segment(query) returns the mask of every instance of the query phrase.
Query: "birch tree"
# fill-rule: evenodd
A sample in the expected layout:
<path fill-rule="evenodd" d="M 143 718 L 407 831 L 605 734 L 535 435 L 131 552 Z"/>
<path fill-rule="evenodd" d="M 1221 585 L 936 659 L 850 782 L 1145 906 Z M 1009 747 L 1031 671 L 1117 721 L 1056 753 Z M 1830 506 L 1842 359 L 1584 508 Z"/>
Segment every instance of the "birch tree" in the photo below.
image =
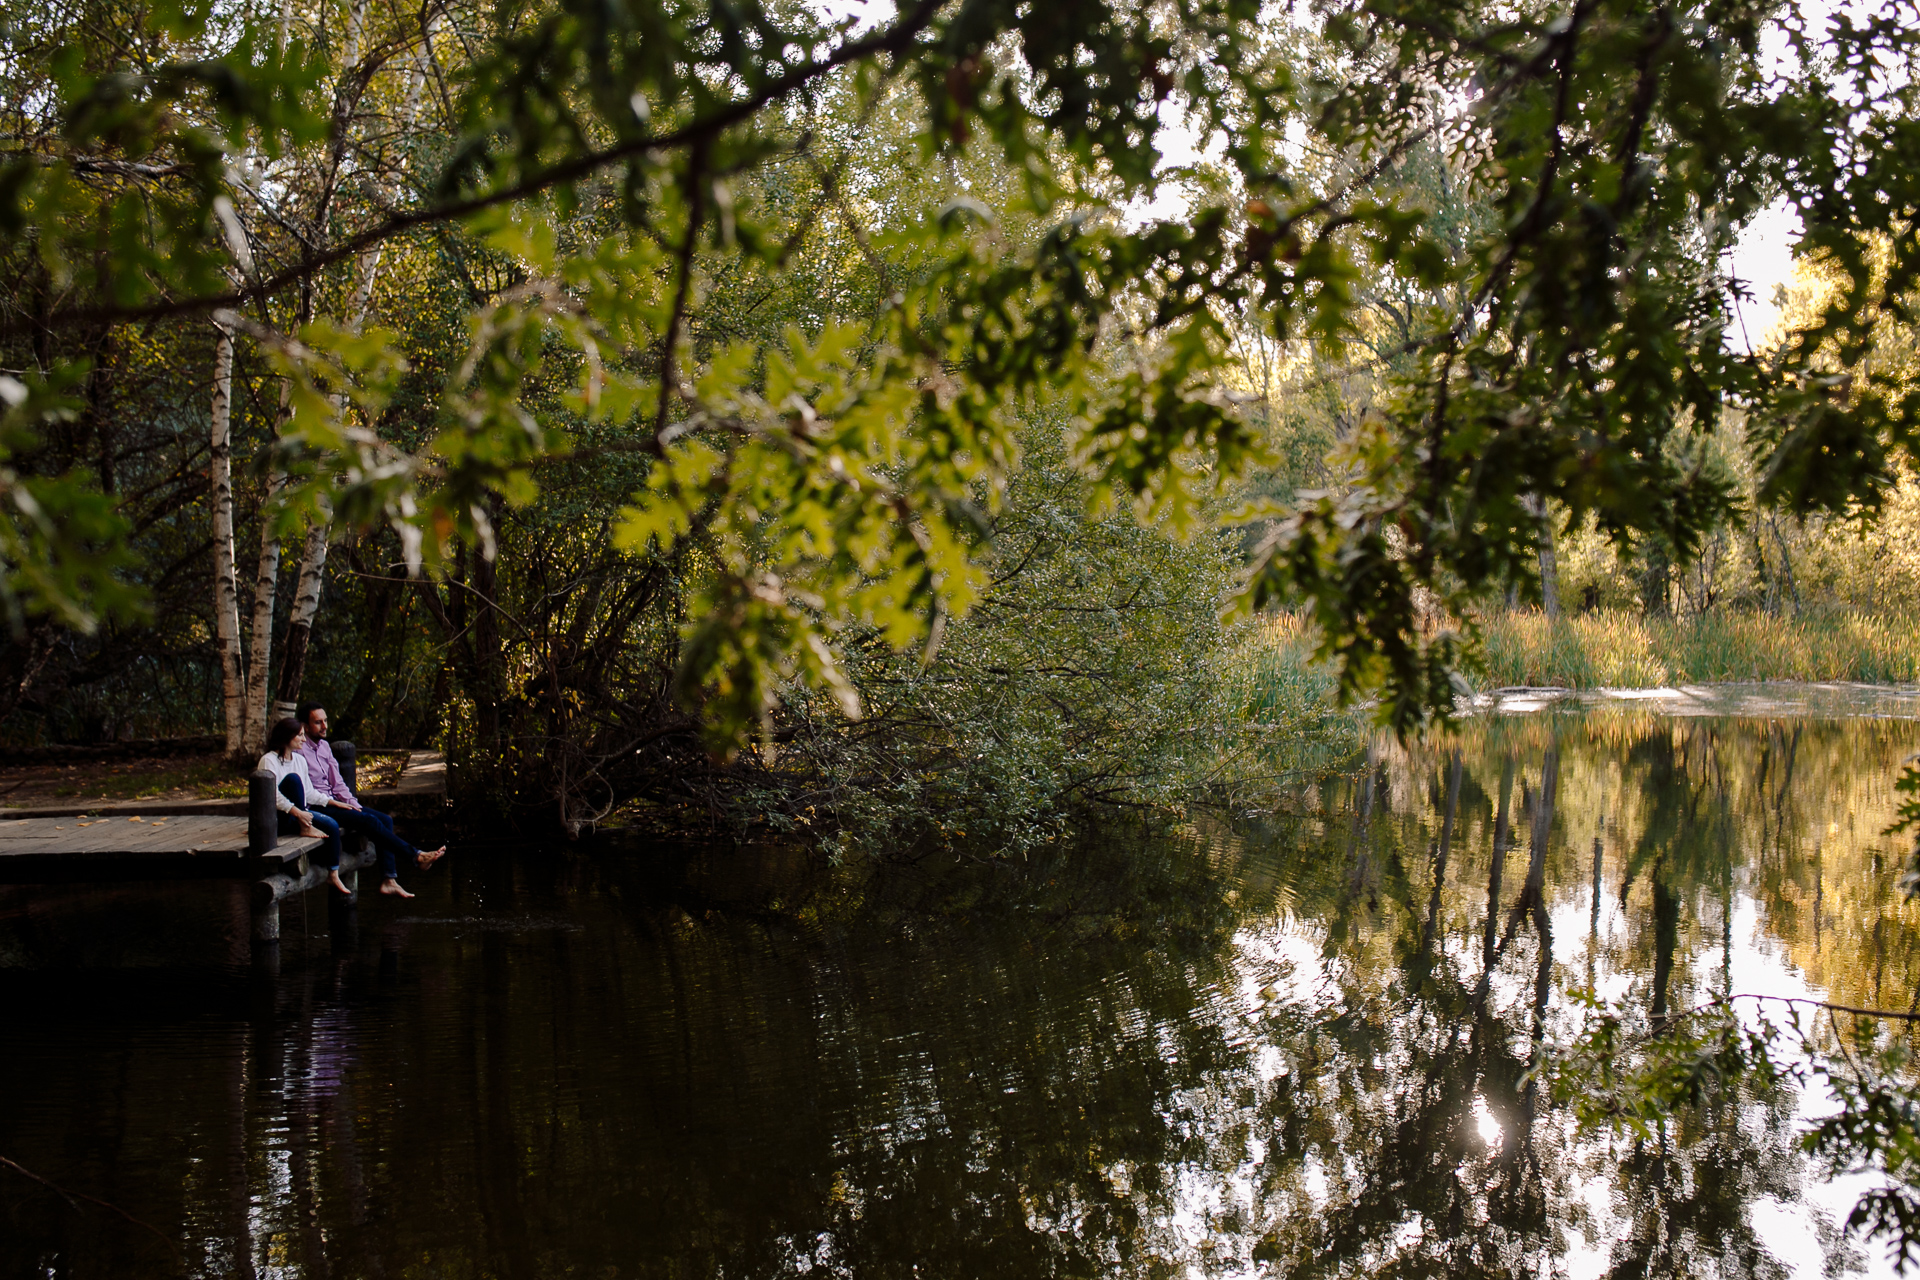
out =
<path fill-rule="evenodd" d="M 247 704 L 236 573 L 234 497 L 231 461 L 234 336 L 230 327 L 216 323 L 209 473 L 213 543 L 213 609 L 217 650 L 221 668 L 223 717 L 226 753 L 231 757 L 243 754 L 247 748 Z"/>
<path fill-rule="evenodd" d="M 294 597 L 282 654 L 278 693 L 268 721 L 292 715 L 298 703 L 312 630 L 319 609 L 332 530 L 331 512 L 321 512 L 309 528 L 298 570 Z M 392 130 L 404 150 L 395 170 L 373 175 L 380 199 L 388 204 L 398 198 L 407 167 L 404 148 L 412 142 L 420 111 L 438 14 L 429 12 L 424 20 L 420 44 L 407 74 L 407 87 Z M 378 244 L 359 257 L 356 266 L 357 281 L 349 309 L 349 327 L 356 332 L 364 327 L 371 311 L 380 268 L 385 256 L 385 244 Z M 352 21 L 357 29 L 364 21 L 364 3 L 354 5 Z"/>

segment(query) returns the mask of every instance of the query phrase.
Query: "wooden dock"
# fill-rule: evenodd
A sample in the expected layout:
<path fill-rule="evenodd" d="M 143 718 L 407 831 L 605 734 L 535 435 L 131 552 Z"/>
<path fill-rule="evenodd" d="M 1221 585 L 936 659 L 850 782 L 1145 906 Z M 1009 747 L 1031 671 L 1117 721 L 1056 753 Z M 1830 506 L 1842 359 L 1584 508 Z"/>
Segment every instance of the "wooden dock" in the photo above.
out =
<path fill-rule="evenodd" d="M 246 800 L 140 802 L 0 811 L 0 886 L 116 882 L 215 880 L 252 882 L 252 938 L 257 952 L 278 953 L 280 901 L 327 883 L 327 870 L 311 863 L 309 854 L 323 842 L 313 837 L 280 837 L 273 776 L 263 771 L 252 774 Z M 441 808 L 445 804 L 446 764 L 437 753 L 413 753 L 397 787 L 367 790 L 364 801 L 385 810 L 394 799 L 406 799 Z M 346 836 L 339 869 L 344 882 L 353 887 L 360 869 L 373 865 L 377 855 L 362 838 Z M 342 900 L 330 895 L 330 906 L 352 913 Z M 352 783 L 351 745 L 348 754 L 343 763 Z"/>
<path fill-rule="evenodd" d="M 105 880 L 165 880 L 211 878 L 257 878 L 285 871 L 322 842 L 308 837 L 281 837 L 269 851 L 251 850 L 248 817 L 198 814 L 147 818 L 115 815 L 90 818 L 70 816 L 40 817 L 0 821 L 0 884 L 66 883 Z"/>
<path fill-rule="evenodd" d="M 229 815 L 243 819 L 248 811 L 248 799 L 237 797 L 207 799 L 75 800 L 0 807 L 0 820 L 57 817 L 67 818 L 154 817 L 189 815 Z M 401 817 L 432 818 L 447 806 L 448 763 L 442 752 L 411 751 L 397 781 L 392 786 L 355 789 L 364 805 Z M 355 768 L 344 754 L 340 764 L 352 785 Z"/>

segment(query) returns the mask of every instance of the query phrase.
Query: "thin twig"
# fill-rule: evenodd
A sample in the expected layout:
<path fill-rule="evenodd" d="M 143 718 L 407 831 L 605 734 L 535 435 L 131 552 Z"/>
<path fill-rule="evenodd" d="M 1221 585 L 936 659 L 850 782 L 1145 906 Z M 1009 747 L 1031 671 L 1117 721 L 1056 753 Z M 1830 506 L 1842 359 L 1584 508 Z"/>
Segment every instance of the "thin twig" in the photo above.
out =
<path fill-rule="evenodd" d="M 1757 1001 L 1774 1001 L 1792 1004 L 1803 1004 L 1834 1013 L 1847 1013 L 1851 1015 L 1914 1022 L 1920 1022 L 1920 1012 L 1905 1012 L 1857 1007 L 1806 997 L 1796 997 L 1751 993 L 1736 993 L 1697 1007 L 1693 1012 L 1700 1012 L 1741 999 L 1751 999 Z"/>
<path fill-rule="evenodd" d="M 81 1192 L 72 1191 L 26 1168 L 10 1158 L 0 1155 L 0 1164 L 50 1189 L 63 1198 L 78 1212 L 80 1206 L 76 1201 L 85 1201 L 105 1209 L 156 1237 L 164 1243 L 179 1261 L 184 1262 L 184 1257 L 176 1243 L 161 1231 L 106 1200 Z"/>
<path fill-rule="evenodd" d="M 665 431 L 675 383 L 676 351 L 690 296 L 699 236 L 704 223 L 707 175 L 706 168 L 707 147 L 703 141 L 695 145 L 688 160 L 687 226 L 684 240 L 678 255 L 678 276 L 674 298 L 664 335 L 660 367 L 660 386 L 652 436 L 656 451 L 664 453 L 662 437 Z"/>

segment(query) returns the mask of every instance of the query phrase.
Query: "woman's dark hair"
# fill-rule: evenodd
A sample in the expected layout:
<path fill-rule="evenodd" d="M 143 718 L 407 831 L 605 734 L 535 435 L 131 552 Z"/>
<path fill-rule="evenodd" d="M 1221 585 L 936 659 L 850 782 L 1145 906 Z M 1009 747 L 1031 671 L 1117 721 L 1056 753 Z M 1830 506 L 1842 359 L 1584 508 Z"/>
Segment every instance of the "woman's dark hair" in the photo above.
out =
<path fill-rule="evenodd" d="M 269 732 L 266 745 L 269 752 L 279 754 L 301 734 L 301 727 L 298 721 L 291 717 L 286 717 L 274 723 Z"/>

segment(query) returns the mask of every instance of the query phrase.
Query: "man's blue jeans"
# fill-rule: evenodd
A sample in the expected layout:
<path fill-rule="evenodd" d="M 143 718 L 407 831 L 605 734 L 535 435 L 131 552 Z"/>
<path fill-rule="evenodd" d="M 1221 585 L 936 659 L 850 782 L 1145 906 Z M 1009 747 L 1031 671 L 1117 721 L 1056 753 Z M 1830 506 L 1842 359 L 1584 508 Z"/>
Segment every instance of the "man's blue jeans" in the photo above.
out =
<path fill-rule="evenodd" d="M 417 867 L 418 849 L 395 833 L 391 818 L 385 813 L 368 808 L 356 810 L 329 803 L 324 812 L 336 821 L 344 833 L 366 836 L 379 852 L 382 878 L 388 880 L 397 879 L 402 862 L 410 871 Z"/>

